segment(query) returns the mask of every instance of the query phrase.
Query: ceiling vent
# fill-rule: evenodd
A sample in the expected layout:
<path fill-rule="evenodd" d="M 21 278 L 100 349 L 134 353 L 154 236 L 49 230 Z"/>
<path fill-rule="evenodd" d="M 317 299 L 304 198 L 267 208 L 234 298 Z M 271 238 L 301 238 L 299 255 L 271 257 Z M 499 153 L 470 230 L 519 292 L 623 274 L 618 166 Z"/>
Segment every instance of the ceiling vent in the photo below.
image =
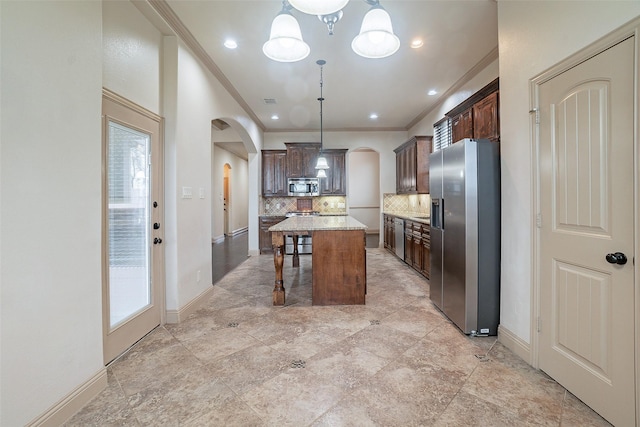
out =
<path fill-rule="evenodd" d="M 277 102 L 275 98 L 264 98 L 264 103 L 268 105 L 273 105 L 277 104 Z"/>

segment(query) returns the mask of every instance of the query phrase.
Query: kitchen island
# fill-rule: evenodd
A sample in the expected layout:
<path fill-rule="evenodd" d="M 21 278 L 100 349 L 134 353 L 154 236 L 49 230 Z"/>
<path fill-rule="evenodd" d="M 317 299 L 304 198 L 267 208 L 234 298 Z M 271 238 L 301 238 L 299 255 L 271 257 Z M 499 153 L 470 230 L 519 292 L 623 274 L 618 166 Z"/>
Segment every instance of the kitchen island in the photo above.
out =
<path fill-rule="evenodd" d="M 274 252 L 275 282 L 273 293 L 273 305 L 285 305 L 285 290 L 283 280 L 283 268 L 285 252 L 285 235 L 312 235 L 312 305 L 332 305 L 365 304 L 366 282 L 366 267 L 365 234 L 367 226 L 349 216 L 305 216 L 303 217 L 291 217 L 269 228 L 272 235 L 272 243 Z"/>

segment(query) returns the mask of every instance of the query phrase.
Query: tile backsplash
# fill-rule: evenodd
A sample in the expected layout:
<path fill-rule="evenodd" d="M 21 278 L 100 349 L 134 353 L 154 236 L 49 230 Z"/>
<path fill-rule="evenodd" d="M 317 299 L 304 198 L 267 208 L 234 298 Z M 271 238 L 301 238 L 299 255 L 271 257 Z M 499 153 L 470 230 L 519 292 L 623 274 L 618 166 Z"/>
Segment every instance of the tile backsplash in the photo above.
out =
<path fill-rule="evenodd" d="M 319 197 L 306 198 L 286 197 L 260 197 L 260 215 L 284 215 L 288 212 L 299 210 L 299 206 L 307 206 L 310 200 L 312 205 L 311 210 L 318 211 L 324 214 L 346 214 L 346 197 L 342 196 L 321 196 Z M 383 194 L 383 212 L 399 212 L 424 215 L 428 216 L 430 213 L 430 206 L 431 200 L 429 194 L 407 195 L 398 195 L 391 193 Z"/>
<path fill-rule="evenodd" d="M 319 197 L 306 198 L 288 197 L 260 197 L 260 215 L 283 215 L 291 211 L 299 210 L 298 206 L 307 204 L 309 203 L 298 203 L 299 199 L 306 201 L 311 200 L 312 206 L 312 210 L 325 214 L 346 214 L 346 197 L 342 196 L 321 196 Z"/>
<path fill-rule="evenodd" d="M 415 214 L 419 214 L 422 216 L 426 215 L 426 216 L 430 215 L 430 208 L 431 200 L 429 194 L 402 195 L 398 195 L 391 193 L 385 193 L 383 196 L 383 212 L 401 212 Z"/>

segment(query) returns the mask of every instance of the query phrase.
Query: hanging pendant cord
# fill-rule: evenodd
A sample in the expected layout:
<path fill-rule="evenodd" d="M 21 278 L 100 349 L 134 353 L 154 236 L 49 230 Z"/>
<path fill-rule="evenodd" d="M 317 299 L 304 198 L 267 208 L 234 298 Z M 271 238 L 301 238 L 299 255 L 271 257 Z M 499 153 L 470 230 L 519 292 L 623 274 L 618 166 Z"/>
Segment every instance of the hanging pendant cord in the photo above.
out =
<path fill-rule="evenodd" d="M 323 100 L 324 102 L 323 93 L 323 65 L 327 62 L 323 60 L 319 60 L 316 62 L 320 67 L 320 97 L 317 99 L 320 103 L 320 141 L 321 145 L 320 150 L 320 154 L 322 154 L 323 148 Z"/>

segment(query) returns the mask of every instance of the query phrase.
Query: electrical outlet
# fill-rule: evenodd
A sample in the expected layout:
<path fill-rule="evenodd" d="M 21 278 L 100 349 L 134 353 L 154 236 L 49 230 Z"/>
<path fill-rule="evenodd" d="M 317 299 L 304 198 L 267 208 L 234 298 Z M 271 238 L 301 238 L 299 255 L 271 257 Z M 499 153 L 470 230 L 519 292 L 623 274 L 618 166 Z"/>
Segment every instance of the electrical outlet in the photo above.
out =
<path fill-rule="evenodd" d="M 270 209 L 270 206 L 268 202 L 266 205 L 265 203 L 265 209 L 268 210 Z"/>

